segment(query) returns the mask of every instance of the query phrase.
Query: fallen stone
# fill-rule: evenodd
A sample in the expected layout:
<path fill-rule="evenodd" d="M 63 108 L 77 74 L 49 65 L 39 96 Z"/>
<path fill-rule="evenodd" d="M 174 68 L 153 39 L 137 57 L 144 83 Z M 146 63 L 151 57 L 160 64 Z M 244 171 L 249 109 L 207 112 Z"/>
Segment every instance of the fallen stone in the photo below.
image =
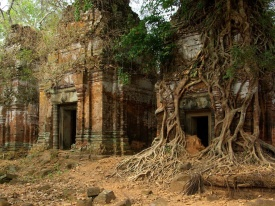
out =
<path fill-rule="evenodd" d="M 275 200 L 261 199 L 257 199 L 246 203 L 245 205 L 250 206 L 275 206 Z"/>
<path fill-rule="evenodd" d="M 101 191 L 102 190 L 98 187 L 90 187 L 92 188 L 88 188 L 87 191 L 87 196 L 90 197 L 95 197 L 99 195 Z"/>
<path fill-rule="evenodd" d="M 17 177 L 17 175 L 15 175 L 7 173 L 8 174 L 5 174 L 1 176 L 0 177 L 0 184 L 8 183 L 9 182 Z"/>
<path fill-rule="evenodd" d="M 96 198 L 95 196 L 94 202 L 96 203 L 103 204 L 107 203 L 107 204 L 111 202 L 112 200 L 116 199 L 116 198 L 113 191 L 105 190 L 103 190 Z"/>
<path fill-rule="evenodd" d="M 162 198 L 158 198 L 158 199 L 151 203 L 150 206 L 168 206 L 168 205 L 167 201 Z"/>
<path fill-rule="evenodd" d="M 128 199 L 126 199 L 116 204 L 116 206 L 131 206 L 132 205 L 130 200 Z"/>
<path fill-rule="evenodd" d="M 76 206 L 93 206 L 93 202 L 91 198 L 83 200 L 81 200 L 77 201 Z"/>

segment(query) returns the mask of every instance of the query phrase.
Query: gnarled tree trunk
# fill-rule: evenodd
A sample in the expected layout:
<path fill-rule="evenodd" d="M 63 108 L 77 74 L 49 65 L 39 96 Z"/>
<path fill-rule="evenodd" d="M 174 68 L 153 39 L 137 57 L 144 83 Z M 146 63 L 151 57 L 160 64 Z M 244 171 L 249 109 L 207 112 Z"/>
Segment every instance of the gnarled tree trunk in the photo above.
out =
<path fill-rule="evenodd" d="M 141 177 L 156 179 L 167 180 L 179 172 L 180 165 L 184 162 L 191 161 L 193 165 L 191 172 L 206 174 L 220 173 L 227 174 L 239 170 L 245 171 L 245 165 L 265 165 L 274 164 L 274 159 L 263 150 L 262 146 L 274 153 L 274 148 L 265 144 L 259 140 L 260 132 L 261 100 L 259 95 L 262 81 L 271 72 L 262 63 L 261 55 L 268 51 L 274 54 L 274 39 L 266 32 L 270 29 L 274 31 L 274 26 L 268 17 L 262 17 L 268 9 L 267 3 L 263 1 L 237 0 L 226 0 L 204 1 L 195 0 L 191 1 L 182 1 L 190 7 L 189 19 L 185 16 L 179 18 L 183 20 L 177 25 L 184 25 L 179 30 L 189 29 L 195 27 L 197 31 L 201 32 L 202 42 L 202 49 L 195 59 L 185 62 L 187 68 L 168 78 L 163 80 L 158 84 L 162 106 L 155 112 L 162 115 L 162 126 L 160 135 L 151 147 L 121 162 L 118 168 L 118 173 L 130 175 L 134 179 Z M 215 118 L 215 124 L 214 129 L 215 137 L 209 146 L 196 157 L 191 157 L 186 150 L 187 137 L 181 126 L 179 115 L 179 101 L 190 87 L 203 82 L 207 88 Z M 249 132 L 245 128 L 249 108 L 252 112 L 252 128 Z M 265 26 L 260 23 L 261 18 L 268 20 Z M 200 2 L 204 8 L 197 7 Z M 244 86 L 248 90 L 243 94 Z M 240 87 L 235 88 L 237 82 Z"/>

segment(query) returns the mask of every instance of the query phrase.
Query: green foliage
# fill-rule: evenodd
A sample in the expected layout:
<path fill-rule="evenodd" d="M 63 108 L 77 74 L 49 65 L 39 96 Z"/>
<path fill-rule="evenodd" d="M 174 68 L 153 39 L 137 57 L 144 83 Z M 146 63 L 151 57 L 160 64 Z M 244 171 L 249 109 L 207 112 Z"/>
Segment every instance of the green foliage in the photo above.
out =
<path fill-rule="evenodd" d="M 10 27 L 8 21 L 0 21 L 0 46 L 3 46 L 4 40 L 9 32 L 10 31 Z"/>
<path fill-rule="evenodd" d="M 169 59 L 173 45 L 171 42 L 168 42 L 169 38 L 173 35 L 173 31 L 169 22 L 166 22 L 163 17 L 157 16 L 149 16 L 140 21 L 140 22 L 136 27 L 132 28 L 128 34 L 122 36 L 122 37 L 116 48 L 118 51 L 115 57 L 116 61 L 124 68 L 124 70 L 139 73 L 155 73 L 159 71 L 159 66 L 163 63 Z M 133 69 L 133 64 L 141 64 L 143 69 L 138 71 Z"/>
<path fill-rule="evenodd" d="M 226 73 L 224 77 L 224 79 L 233 78 L 239 69 L 242 69 L 244 66 L 244 64 L 248 64 L 252 70 L 253 71 L 258 72 L 259 70 L 263 72 L 268 70 L 269 71 L 274 71 L 275 69 L 275 64 L 274 66 L 275 58 L 274 51 L 271 49 L 267 49 L 263 51 L 259 51 L 258 47 L 256 45 L 245 47 L 241 47 L 236 45 L 231 48 L 231 52 L 232 64 L 226 71 Z"/>
<path fill-rule="evenodd" d="M 93 6 L 93 4 L 91 0 L 85 0 L 84 3 L 84 8 L 83 6 L 84 12 L 85 12 L 92 8 Z"/>
<path fill-rule="evenodd" d="M 15 0 L 12 8 L 10 11 L 10 15 L 12 22 L 12 24 L 16 24 L 25 25 L 37 28 L 40 28 L 45 21 L 53 16 L 57 17 L 58 15 L 60 18 L 60 15 L 63 9 L 68 5 L 67 1 L 63 0 L 55 1 L 49 1 L 29 0 Z M 4 15 L 5 19 L 1 18 L 1 23 L 5 23 L 10 26 L 8 22 L 8 18 L 7 13 L 4 13 Z"/>
<path fill-rule="evenodd" d="M 23 49 L 19 51 L 16 55 L 16 56 L 18 59 L 26 64 L 30 64 L 34 59 L 33 51 L 29 49 Z"/>
<path fill-rule="evenodd" d="M 231 48 L 231 52 L 230 52 L 233 64 L 226 70 L 226 73 L 224 77 L 223 77 L 224 79 L 233 78 L 238 70 L 243 68 L 245 63 L 249 63 L 250 66 L 255 65 L 256 52 L 255 47 L 252 46 L 243 48 L 239 46 L 236 45 Z"/>
<path fill-rule="evenodd" d="M 270 71 L 275 71 L 275 63 L 274 65 L 275 59 L 275 52 L 271 50 L 268 50 L 258 55 L 259 63 L 260 68 L 269 70 Z"/>
<path fill-rule="evenodd" d="M 92 8 L 93 6 L 92 0 L 84 0 L 84 2 L 83 2 L 80 0 L 76 0 L 73 5 L 74 5 L 74 16 L 76 21 L 79 21 L 80 19 L 80 15 L 82 9 L 85 12 Z"/>
<path fill-rule="evenodd" d="M 124 84 L 125 85 L 129 84 L 130 82 L 131 74 L 130 76 L 129 72 L 127 72 L 123 71 L 123 68 L 121 67 L 119 68 L 118 69 L 118 76 L 120 83 Z"/>
<path fill-rule="evenodd" d="M 153 0 L 151 1 L 143 1 L 142 9 L 142 14 L 145 16 L 163 16 L 163 13 L 170 13 L 175 12 L 176 9 L 180 6 L 181 2 L 180 0 Z"/>
<path fill-rule="evenodd" d="M 80 5 L 79 0 L 76 0 L 74 4 L 74 16 L 76 21 L 79 21 L 80 19 Z"/>
<path fill-rule="evenodd" d="M 178 5 L 176 4 L 180 3 L 174 0 L 162 0 L 162 5 L 163 9 L 166 9 L 173 6 Z"/>

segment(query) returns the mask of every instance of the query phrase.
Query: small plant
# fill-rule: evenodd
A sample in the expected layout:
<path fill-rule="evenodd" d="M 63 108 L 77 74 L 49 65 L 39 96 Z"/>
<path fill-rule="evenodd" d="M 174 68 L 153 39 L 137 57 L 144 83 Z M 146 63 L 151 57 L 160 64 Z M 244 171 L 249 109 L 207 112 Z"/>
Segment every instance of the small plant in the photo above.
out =
<path fill-rule="evenodd" d="M 91 0 L 85 0 L 84 3 L 84 12 L 85 12 L 92 8 L 93 6 L 93 4 Z"/>
<path fill-rule="evenodd" d="M 93 4 L 91 0 L 84 0 L 84 2 L 83 7 L 81 4 L 80 6 L 80 1 L 78 0 L 76 0 L 74 4 L 74 10 L 75 8 L 74 13 L 75 21 L 80 21 L 80 15 L 82 8 L 84 12 L 85 12 L 92 8 L 93 6 Z"/>
<path fill-rule="evenodd" d="M 119 68 L 118 69 L 118 76 L 119 80 L 122 84 L 126 85 L 130 83 L 131 76 L 128 72 L 124 72 L 122 67 L 121 67 Z"/>

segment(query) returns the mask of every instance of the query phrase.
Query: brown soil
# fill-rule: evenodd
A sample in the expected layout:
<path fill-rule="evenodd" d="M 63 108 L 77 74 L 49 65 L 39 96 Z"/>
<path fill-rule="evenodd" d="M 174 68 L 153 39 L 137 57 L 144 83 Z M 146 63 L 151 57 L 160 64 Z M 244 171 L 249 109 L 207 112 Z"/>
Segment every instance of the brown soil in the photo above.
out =
<path fill-rule="evenodd" d="M 149 205 L 161 197 L 170 206 L 194 205 L 197 206 L 223 205 L 227 206 L 234 205 L 246 205 L 254 199 L 261 198 L 269 199 L 273 197 L 274 191 L 265 189 L 255 189 L 229 190 L 221 188 L 217 188 L 207 187 L 203 194 L 188 196 L 179 193 L 171 192 L 168 185 L 157 182 L 149 183 L 145 181 L 139 181 L 131 182 L 124 178 L 113 176 L 116 164 L 125 157 L 112 157 L 100 158 L 97 156 L 80 154 L 75 152 L 49 150 L 42 152 L 32 152 L 26 157 L 13 160 L 0 159 L 0 173 L 16 174 L 17 178 L 8 183 L 0 184 L 0 198 L 5 196 L 12 205 L 19 206 L 25 203 L 31 203 L 34 205 L 76 205 L 77 201 L 83 199 L 87 199 L 86 192 L 87 188 L 94 186 L 98 186 L 105 189 L 114 191 L 117 199 L 108 205 L 116 205 L 127 198 L 131 199 L 132 205 Z"/>

